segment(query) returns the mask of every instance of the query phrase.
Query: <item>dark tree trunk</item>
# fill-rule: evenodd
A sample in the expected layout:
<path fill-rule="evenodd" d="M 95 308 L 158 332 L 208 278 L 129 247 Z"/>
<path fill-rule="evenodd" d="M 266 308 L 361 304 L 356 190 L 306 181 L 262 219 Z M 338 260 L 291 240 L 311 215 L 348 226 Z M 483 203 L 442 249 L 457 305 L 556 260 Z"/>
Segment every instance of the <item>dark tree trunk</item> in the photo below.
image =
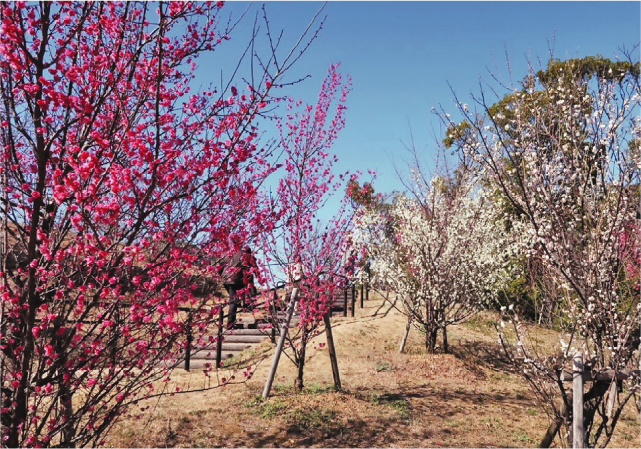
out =
<path fill-rule="evenodd" d="M 436 347 L 438 328 L 426 328 L 426 349 L 428 353 L 433 354 L 435 353 Z"/>
<path fill-rule="evenodd" d="M 446 327 L 445 324 L 442 328 L 443 338 L 443 352 L 447 354 L 449 350 L 447 335 Z"/>
<path fill-rule="evenodd" d="M 599 405 L 602 401 L 609 387 L 609 381 L 595 381 L 584 397 L 584 429 L 586 429 L 585 442 L 589 447 L 589 438 L 593 420 Z M 545 435 L 539 446 L 542 448 L 548 448 L 552 443 L 556 435 L 565 423 L 568 446 L 571 445 L 573 440 L 572 429 L 573 418 L 572 417 L 572 394 L 568 395 L 570 405 L 566 407 L 565 402 L 562 406 L 560 413 L 561 416 L 554 420 L 547 430 Z"/>
<path fill-rule="evenodd" d="M 64 349 L 64 340 L 67 339 L 62 337 L 55 340 L 56 353 L 60 354 L 60 367 L 58 372 L 59 380 L 58 388 L 59 390 L 59 396 L 58 398 L 64 422 L 60 443 L 61 447 L 71 448 L 76 446 L 74 441 L 75 431 L 72 420 L 73 412 L 73 407 L 72 400 L 73 392 L 69 385 L 69 381 L 64 381 L 64 375 L 66 372 L 66 364 L 68 356 Z M 56 323 L 59 325 L 62 323 Z M 115 365 L 113 371 L 115 371 Z"/>
<path fill-rule="evenodd" d="M 561 409 L 560 413 L 561 417 L 557 417 L 552 423 L 547 430 L 545 435 L 538 447 L 541 448 L 549 448 L 553 441 L 556 435 L 562 427 L 563 423 L 568 421 L 569 417 L 569 409 L 567 408 L 565 403 L 563 403 Z"/>
<path fill-rule="evenodd" d="M 295 381 L 295 391 L 300 392 L 302 391 L 304 386 L 303 382 L 305 361 L 307 341 L 307 329 L 303 328 L 303 334 L 301 340 L 301 348 L 299 357 L 298 362 L 298 372 L 297 377 Z"/>
<path fill-rule="evenodd" d="M 610 381 L 594 381 L 589 391 L 584 396 L 584 429 L 586 430 L 585 441 L 586 445 L 589 445 L 591 432 L 592 434 L 594 417 L 598 408 L 603 402 L 605 396 L 610 386 Z"/>

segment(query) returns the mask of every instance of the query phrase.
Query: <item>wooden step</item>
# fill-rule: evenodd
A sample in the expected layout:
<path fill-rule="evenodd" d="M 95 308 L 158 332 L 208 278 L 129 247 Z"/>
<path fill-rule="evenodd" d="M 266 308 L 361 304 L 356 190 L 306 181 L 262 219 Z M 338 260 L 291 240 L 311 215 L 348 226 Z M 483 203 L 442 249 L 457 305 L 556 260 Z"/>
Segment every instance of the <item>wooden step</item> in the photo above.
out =
<path fill-rule="evenodd" d="M 287 314 L 285 313 L 278 313 L 276 316 L 277 319 L 281 321 L 286 319 L 287 318 Z M 300 315 L 299 313 L 295 313 L 292 315 L 292 319 L 295 319 L 300 317 Z"/>
<path fill-rule="evenodd" d="M 224 337 L 223 344 L 230 343 L 249 343 L 247 344 L 256 343 L 260 343 L 264 341 L 268 336 L 259 331 L 260 333 L 256 335 L 254 334 L 237 334 L 237 333 L 225 335 Z"/>
<path fill-rule="evenodd" d="M 225 337 L 243 335 L 254 336 L 263 335 L 270 330 L 270 329 L 265 326 L 261 326 L 262 323 L 258 323 L 258 326 L 255 328 L 244 328 L 231 330 L 224 334 Z"/>
<path fill-rule="evenodd" d="M 223 344 L 230 343 L 238 343 L 255 344 L 263 342 L 267 338 L 271 335 L 271 332 L 266 332 L 258 330 L 255 330 L 255 333 L 239 334 L 229 334 L 223 335 Z M 216 347 L 216 342 L 205 345 L 192 344 L 192 351 L 203 350 L 208 350 Z"/>
<path fill-rule="evenodd" d="M 192 361 L 196 360 L 215 361 L 216 359 L 216 351 L 214 350 L 212 351 L 200 351 L 191 354 L 190 360 Z M 221 357 L 222 359 L 230 357 L 238 354 L 243 351 L 225 350 L 221 352 Z"/>
<path fill-rule="evenodd" d="M 264 329 L 269 327 L 269 321 L 270 321 L 268 317 L 264 317 L 262 318 L 258 318 L 250 323 L 237 323 L 233 329 L 233 333 L 248 331 L 264 330 Z M 228 333 L 228 331 L 225 332 Z"/>
<path fill-rule="evenodd" d="M 190 369 L 204 369 L 206 364 L 210 364 L 210 368 L 215 368 L 215 357 L 213 361 L 208 359 L 195 359 L 197 360 L 191 359 L 190 362 Z M 230 359 L 234 357 L 235 353 L 222 353 L 221 360 L 225 360 Z M 183 368 L 183 370 L 185 366 L 184 361 L 178 364 L 175 368 Z"/>
<path fill-rule="evenodd" d="M 252 343 L 228 343 L 224 342 L 222 346 L 223 352 L 239 352 L 243 351 L 252 347 Z M 191 352 L 191 358 L 215 358 L 216 354 L 216 348 L 209 349 L 205 349 L 195 350 Z"/>
<path fill-rule="evenodd" d="M 193 350 L 190 355 L 191 360 L 192 359 L 215 359 L 216 357 L 216 348 L 212 348 L 214 349 L 198 350 Z M 227 352 L 231 352 L 233 351 L 229 351 Z"/>

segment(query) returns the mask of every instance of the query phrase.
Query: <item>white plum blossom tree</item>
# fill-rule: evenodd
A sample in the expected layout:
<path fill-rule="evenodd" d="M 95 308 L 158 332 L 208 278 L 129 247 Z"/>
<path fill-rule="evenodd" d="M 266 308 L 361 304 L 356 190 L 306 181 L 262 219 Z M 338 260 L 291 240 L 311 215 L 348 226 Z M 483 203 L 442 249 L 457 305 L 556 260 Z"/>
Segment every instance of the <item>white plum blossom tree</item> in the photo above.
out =
<path fill-rule="evenodd" d="M 551 60 L 546 70 L 531 71 L 520 89 L 513 89 L 493 106 L 483 92 L 476 99 L 477 111 L 459 102 L 459 109 L 467 121 L 457 125 L 446 115 L 442 117 L 448 128 L 448 144 L 456 147 L 462 156 L 475 163 L 490 184 L 501 193 L 521 220 L 527 225 L 532 244 L 526 256 L 540 258 L 556 286 L 560 296 L 555 298 L 566 334 L 556 354 L 541 353 L 515 309 L 507 312 L 505 319 L 511 332 L 500 329 L 499 338 L 513 362 L 525 376 L 555 421 L 543 442 L 549 444 L 562 423 L 571 424 L 572 399 L 563 384 L 562 369 L 570 369 L 573 356 L 579 351 L 583 352 L 595 378 L 616 370 L 627 380 L 594 380 L 585 395 L 584 423 L 587 443 L 592 447 L 607 445 L 624 406 L 640 388 L 638 371 L 628 371 L 639 368 L 639 183 L 641 122 L 639 118 L 640 105 L 639 62 L 588 58 L 564 61 Z"/>
<path fill-rule="evenodd" d="M 467 320 L 486 305 L 511 275 L 509 262 L 518 246 L 508 240 L 508 235 L 502 222 L 497 222 L 497 213 L 486 192 L 478 188 L 477 180 L 471 173 L 460 170 L 455 178 L 434 176 L 428 183 L 416 172 L 414 198 L 398 195 L 389 208 L 367 208 L 359 214 L 353 238 L 356 245 L 365 245 L 372 260 L 372 272 L 386 283 L 402 301 L 400 309 L 414 326 L 426 333 L 426 349 L 432 353 L 436 350 L 438 332 L 442 332 L 444 350 L 447 351 L 447 326 Z"/>

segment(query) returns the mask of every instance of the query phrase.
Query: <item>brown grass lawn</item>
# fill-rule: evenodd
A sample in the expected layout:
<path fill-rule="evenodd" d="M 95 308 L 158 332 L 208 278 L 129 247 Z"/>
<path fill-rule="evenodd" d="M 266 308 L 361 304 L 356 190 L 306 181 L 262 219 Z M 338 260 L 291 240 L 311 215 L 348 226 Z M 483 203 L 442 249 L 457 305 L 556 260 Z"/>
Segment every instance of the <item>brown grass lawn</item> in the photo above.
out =
<path fill-rule="evenodd" d="M 286 357 L 282 357 L 271 396 L 263 402 L 260 398 L 273 353 L 269 343 L 248 352 L 256 371 L 249 381 L 203 392 L 164 397 L 144 404 L 151 407 L 139 418 L 122 419 L 107 439 L 107 446 L 118 447 L 528 447 L 537 446 L 549 423 L 546 414 L 535 402 L 527 384 L 483 350 L 497 344 L 489 313 L 485 314 L 464 325 L 452 327 L 449 338 L 452 354 L 426 355 L 419 332 L 411 331 L 405 354 L 399 354 L 398 349 L 405 325 L 403 317 L 394 311 L 384 314 L 386 308 L 373 315 L 382 304 L 382 299 L 366 301 L 364 310 L 358 309 L 356 318 L 335 317 L 332 321 L 343 390 L 335 393 L 327 348 L 318 349 L 318 344 L 325 342 L 324 333 L 315 339 L 317 349 L 311 348 L 305 372 L 305 392 L 297 395 L 293 390 L 295 367 Z M 616 429 L 610 447 L 641 447 L 639 416 L 631 402 Z M 179 385 L 195 387 L 204 383 L 203 371 L 195 370 L 190 373 L 178 370 L 172 380 Z M 219 376 L 231 377 L 230 372 L 220 372 Z"/>

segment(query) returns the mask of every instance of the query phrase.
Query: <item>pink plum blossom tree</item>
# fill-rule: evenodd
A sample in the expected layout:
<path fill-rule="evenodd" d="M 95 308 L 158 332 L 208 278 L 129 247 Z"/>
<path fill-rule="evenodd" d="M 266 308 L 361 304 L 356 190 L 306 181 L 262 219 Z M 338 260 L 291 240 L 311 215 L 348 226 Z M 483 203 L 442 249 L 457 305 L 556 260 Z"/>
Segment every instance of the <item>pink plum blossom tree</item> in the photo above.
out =
<path fill-rule="evenodd" d="M 302 390 L 307 345 L 316 334 L 326 314 L 330 311 L 332 300 L 345 283 L 341 263 L 351 222 L 351 209 L 345 200 L 333 216 L 323 219 L 323 207 L 331 197 L 340 191 L 341 179 L 337 180 L 332 168 L 338 157 L 330 152 L 331 147 L 345 123 L 345 102 L 351 86 L 350 79 L 344 80 L 338 69 L 338 65 L 332 65 L 321 87 L 316 105 L 302 106 L 301 102 L 290 102 L 286 122 L 279 125 L 281 130 L 281 145 L 285 152 L 284 173 L 277 188 L 277 203 L 280 213 L 280 219 L 272 232 L 264 236 L 263 251 L 271 268 L 265 278 L 275 280 L 279 274 L 285 274 L 299 289 L 299 304 L 300 322 L 294 331 L 287 334 L 287 340 L 290 350 L 284 354 L 299 368 L 295 384 L 298 391 Z M 284 308 L 283 299 L 274 306 Z"/>
<path fill-rule="evenodd" d="M 197 58 L 227 40 L 233 25 L 218 27 L 223 2 L 119 3 L 15 3 L 0 4 L 0 143 L 3 183 L 2 213 L 5 242 L 2 271 L 2 384 L 1 397 L 2 444 L 9 447 L 97 445 L 119 416 L 131 410 L 139 399 L 166 393 L 170 372 L 182 359 L 187 343 L 212 344 L 213 338 L 208 330 L 218 311 L 216 294 L 220 286 L 221 262 L 247 241 L 272 229 L 276 220 L 271 205 L 260 200 L 259 185 L 276 168 L 269 163 L 274 147 L 259 144 L 257 122 L 274 104 L 273 90 L 286 83 L 285 72 L 299 58 L 296 48 L 284 58 L 260 58 L 261 73 L 252 73 L 252 82 L 190 92 Z"/>

